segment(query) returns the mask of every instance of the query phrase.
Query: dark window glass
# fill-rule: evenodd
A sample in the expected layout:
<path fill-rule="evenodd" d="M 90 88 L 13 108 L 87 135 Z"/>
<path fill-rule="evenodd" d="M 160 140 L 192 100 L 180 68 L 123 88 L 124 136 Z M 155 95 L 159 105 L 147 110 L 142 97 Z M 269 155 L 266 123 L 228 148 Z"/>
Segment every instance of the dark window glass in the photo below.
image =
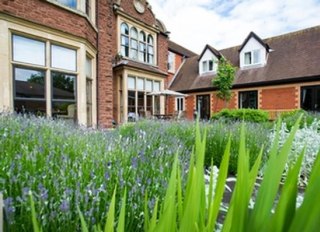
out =
<path fill-rule="evenodd" d="M 129 56 L 129 28 L 127 24 L 126 23 L 122 23 L 121 26 L 121 55 L 127 57 Z"/>
<path fill-rule="evenodd" d="M 15 67 L 14 69 L 15 85 L 15 97 L 18 98 L 30 98 L 45 99 L 45 75 L 44 71 L 42 71 L 27 69 Z"/>
<path fill-rule="evenodd" d="M 17 113 L 30 113 L 38 115 L 45 115 L 46 111 L 45 90 L 45 72 L 43 71 L 22 68 L 14 67 L 14 108 Z"/>
<path fill-rule="evenodd" d="M 128 121 L 135 121 L 136 119 L 136 113 L 135 106 L 136 102 L 135 91 L 128 91 Z"/>
<path fill-rule="evenodd" d="M 213 71 L 213 61 L 211 60 L 209 60 L 209 71 Z"/>
<path fill-rule="evenodd" d="M 72 100 L 75 101 L 76 97 L 76 76 L 74 75 L 70 75 L 56 72 L 52 72 L 52 92 L 53 100 L 60 99 L 68 100 Z"/>
<path fill-rule="evenodd" d="M 302 87 L 301 90 L 301 108 L 308 111 L 315 111 L 320 112 L 320 86 L 310 86 L 306 87 Z"/>
<path fill-rule="evenodd" d="M 242 91 L 244 92 L 239 92 L 239 108 L 246 108 L 257 109 L 258 107 L 258 102 L 257 98 L 258 94 L 257 91 Z"/>
<path fill-rule="evenodd" d="M 45 100 L 33 100 L 19 99 L 15 99 L 14 102 L 14 106 L 15 112 L 20 113 L 27 113 L 34 114 L 40 116 L 45 116 L 46 114 L 46 104 Z"/>

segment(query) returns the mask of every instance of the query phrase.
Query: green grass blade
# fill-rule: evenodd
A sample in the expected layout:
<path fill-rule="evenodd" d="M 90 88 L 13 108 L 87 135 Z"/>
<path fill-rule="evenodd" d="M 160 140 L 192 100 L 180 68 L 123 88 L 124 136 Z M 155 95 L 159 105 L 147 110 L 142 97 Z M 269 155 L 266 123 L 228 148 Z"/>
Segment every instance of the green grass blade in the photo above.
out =
<path fill-rule="evenodd" d="M 114 217 L 115 213 L 115 199 L 116 193 L 116 189 L 115 187 L 113 194 L 111 202 L 109 208 L 107 216 L 107 219 L 105 227 L 104 232 L 113 232 L 114 230 L 114 221 L 115 215 Z"/>
<path fill-rule="evenodd" d="M 275 232 L 279 232 L 284 231 L 289 227 L 293 218 L 295 214 L 296 208 L 296 200 L 298 188 L 298 177 L 305 151 L 305 148 L 301 153 L 293 168 L 289 170 L 287 177 L 281 192 L 280 199 L 274 214 L 272 216 L 272 220 L 270 224 L 270 229 Z"/>
<path fill-rule="evenodd" d="M 146 230 L 144 231 L 147 232 L 147 231 L 151 232 L 155 230 L 157 221 L 158 209 L 158 198 L 155 203 L 155 205 L 153 211 L 152 217 L 150 221 L 149 228 Z"/>
<path fill-rule="evenodd" d="M 227 143 L 225 151 L 220 165 L 219 174 L 217 181 L 214 198 L 215 199 L 211 202 L 210 200 L 209 209 L 209 214 L 208 221 L 206 229 L 208 231 L 214 231 L 215 223 L 220 209 L 220 205 L 222 200 L 225 188 L 226 180 L 228 174 L 228 170 L 230 154 L 231 142 L 231 138 L 229 137 L 228 143 Z M 210 187 L 212 187 L 212 179 L 210 176 Z"/>
<path fill-rule="evenodd" d="M 35 206 L 33 198 L 32 193 L 30 193 L 30 197 L 31 211 L 31 216 L 33 227 L 34 232 L 42 232 L 42 230 L 39 226 L 37 219 L 36 213 Z"/>
<path fill-rule="evenodd" d="M 82 213 L 79 208 L 79 206 L 77 206 L 77 210 L 80 218 L 81 226 L 81 231 L 83 232 L 87 232 L 89 231 L 86 224 L 85 220 Z"/>
<path fill-rule="evenodd" d="M 177 172 L 178 170 L 177 177 L 177 199 L 178 207 L 177 205 L 178 213 L 178 222 L 182 220 L 183 212 L 183 200 L 182 191 L 182 187 L 181 182 L 182 184 L 181 176 L 181 172 L 180 167 L 179 165 Z"/>
<path fill-rule="evenodd" d="M 251 231 L 262 231 L 265 227 L 270 221 L 271 214 L 271 210 L 273 206 L 275 198 L 278 192 L 279 185 L 282 175 L 294 138 L 296 132 L 299 127 L 299 123 L 301 119 L 301 116 L 295 124 L 288 138 L 281 149 L 277 156 L 275 150 L 271 149 L 270 157 L 265 170 L 264 177 L 259 190 L 255 201 L 255 205 L 253 211 L 251 215 L 249 229 Z M 278 136 L 276 136 L 275 142 L 277 142 Z M 274 145 L 275 148 L 278 145 Z M 279 130 L 276 132 L 279 133 Z"/>
<path fill-rule="evenodd" d="M 149 216 L 148 201 L 148 194 L 146 191 L 145 197 L 144 212 L 144 231 L 148 231 L 150 220 Z"/>
<path fill-rule="evenodd" d="M 122 203 L 120 212 L 119 219 L 117 227 L 117 232 L 124 232 L 125 228 L 125 215 L 126 201 L 127 189 L 125 189 L 124 194 L 122 199 Z"/>
<path fill-rule="evenodd" d="M 293 220 L 290 228 L 288 231 L 292 232 L 301 231 L 308 231 L 306 232 L 318 231 L 319 227 L 320 213 L 320 207 L 317 201 L 320 197 L 320 183 L 319 179 L 320 173 L 320 153 L 318 153 L 317 157 L 312 169 L 308 185 L 305 192 L 303 203 L 297 211 Z"/>

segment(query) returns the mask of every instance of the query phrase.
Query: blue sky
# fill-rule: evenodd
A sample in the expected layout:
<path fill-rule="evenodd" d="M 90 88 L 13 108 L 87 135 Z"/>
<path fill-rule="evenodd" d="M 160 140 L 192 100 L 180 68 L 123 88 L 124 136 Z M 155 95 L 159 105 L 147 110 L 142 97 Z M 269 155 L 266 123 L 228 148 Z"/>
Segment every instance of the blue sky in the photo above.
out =
<path fill-rule="evenodd" d="M 163 21 L 170 33 L 170 39 L 195 52 L 200 54 L 205 45 L 209 44 L 217 49 L 221 49 L 241 44 L 249 33 L 253 31 L 263 39 L 313 26 L 320 25 L 320 0 L 148 0 L 156 17 Z"/>

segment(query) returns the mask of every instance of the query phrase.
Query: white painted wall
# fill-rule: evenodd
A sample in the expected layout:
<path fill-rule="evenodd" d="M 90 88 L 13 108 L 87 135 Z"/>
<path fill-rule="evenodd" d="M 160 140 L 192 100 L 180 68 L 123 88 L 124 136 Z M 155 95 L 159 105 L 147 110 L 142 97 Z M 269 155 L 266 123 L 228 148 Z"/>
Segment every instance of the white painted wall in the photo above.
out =
<path fill-rule="evenodd" d="M 266 63 L 266 50 L 264 46 L 255 39 L 256 38 L 251 37 L 243 48 L 241 52 L 240 53 L 240 67 L 243 68 L 247 68 L 254 66 L 254 67 L 259 66 L 264 66 Z M 261 63 L 252 65 L 245 65 L 244 62 L 244 54 L 247 52 L 253 51 L 254 50 L 260 50 L 260 55 Z"/>
<path fill-rule="evenodd" d="M 214 74 L 217 70 L 218 63 L 216 62 L 218 62 L 218 58 L 208 49 L 206 49 L 206 50 L 198 64 L 199 66 L 199 73 L 201 76 L 204 72 L 203 73 L 203 69 L 202 65 L 203 61 L 214 60 L 213 67 L 213 72 Z"/>

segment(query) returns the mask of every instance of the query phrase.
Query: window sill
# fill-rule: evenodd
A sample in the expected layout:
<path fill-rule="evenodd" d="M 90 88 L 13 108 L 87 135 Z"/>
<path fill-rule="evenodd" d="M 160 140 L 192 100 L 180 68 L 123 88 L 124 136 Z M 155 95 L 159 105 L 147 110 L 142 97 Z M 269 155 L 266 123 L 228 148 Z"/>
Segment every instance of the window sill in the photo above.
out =
<path fill-rule="evenodd" d="M 257 63 L 257 64 L 244 65 L 240 68 L 242 69 L 246 69 L 259 68 L 264 66 L 265 65 L 261 63 Z"/>
<path fill-rule="evenodd" d="M 54 0 L 44 0 L 47 2 L 54 5 L 64 9 L 65 10 L 69 11 L 82 17 L 86 18 L 87 20 L 94 29 L 97 33 L 98 31 L 98 30 L 95 24 L 88 15 L 84 12 L 80 10 L 69 7 L 65 5 Z"/>

